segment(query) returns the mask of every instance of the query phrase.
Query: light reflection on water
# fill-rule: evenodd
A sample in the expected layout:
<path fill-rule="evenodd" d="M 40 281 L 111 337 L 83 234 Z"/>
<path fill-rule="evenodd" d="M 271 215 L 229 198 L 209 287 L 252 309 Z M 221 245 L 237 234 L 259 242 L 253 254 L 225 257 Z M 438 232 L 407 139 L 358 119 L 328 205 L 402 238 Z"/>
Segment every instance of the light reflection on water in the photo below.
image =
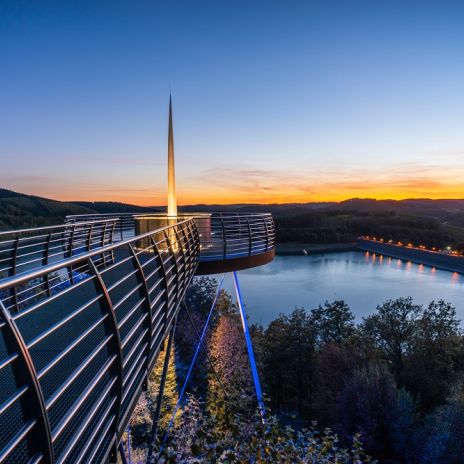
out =
<path fill-rule="evenodd" d="M 240 272 L 239 277 L 242 289 L 243 298 L 252 322 L 268 323 L 280 313 L 289 313 L 296 307 L 314 308 L 326 300 L 344 299 L 350 306 L 358 320 L 374 311 L 376 306 L 388 299 L 411 295 L 417 303 L 427 304 L 432 300 L 443 299 L 452 303 L 456 308 L 458 317 L 464 322 L 464 276 L 426 266 L 366 252 L 344 252 L 306 256 L 277 256 L 273 262 L 261 267 Z M 229 276 L 225 282 L 225 289 L 233 293 L 233 280 Z"/>

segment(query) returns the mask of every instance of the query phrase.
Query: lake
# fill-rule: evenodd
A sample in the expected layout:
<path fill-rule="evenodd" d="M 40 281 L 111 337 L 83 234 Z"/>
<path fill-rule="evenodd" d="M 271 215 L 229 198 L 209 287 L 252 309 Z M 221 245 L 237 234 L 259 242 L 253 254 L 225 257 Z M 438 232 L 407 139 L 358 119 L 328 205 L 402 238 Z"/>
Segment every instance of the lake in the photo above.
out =
<path fill-rule="evenodd" d="M 341 252 L 306 256 L 276 256 L 274 261 L 264 266 L 240 272 L 239 277 L 243 299 L 251 321 L 267 324 L 281 313 L 290 313 L 295 307 L 314 308 L 328 300 L 342 299 L 346 301 L 359 321 L 365 316 L 374 312 L 376 306 L 391 298 L 410 296 L 418 303 L 427 304 L 432 300 L 443 299 L 452 303 L 456 308 L 458 317 L 464 322 L 464 276 L 388 257 L 359 252 Z M 224 288 L 234 295 L 232 275 L 226 275 Z"/>

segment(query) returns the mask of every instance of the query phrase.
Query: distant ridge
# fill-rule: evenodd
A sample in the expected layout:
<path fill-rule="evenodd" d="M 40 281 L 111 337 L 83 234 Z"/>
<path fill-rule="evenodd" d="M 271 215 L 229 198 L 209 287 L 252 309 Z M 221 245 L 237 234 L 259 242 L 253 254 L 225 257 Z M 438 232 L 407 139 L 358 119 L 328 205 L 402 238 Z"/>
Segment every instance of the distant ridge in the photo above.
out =
<path fill-rule="evenodd" d="M 276 216 L 296 216 L 308 214 L 315 211 L 337 211 L 341 213 L 360 212 L 417 216 L 435 219 L 443 223 L 460 227 L 464 227 L 464 199 L 424 199 L 382 200 L 354 198 L 339 202 L 317 202 L 273 204 L 232 204 L 228 205 L 208 204 L 185 205 L 178 208 L 182 212 L 210 212 L 214 211 L 269 212 Z M 166 206 L 141 206 L 117 202 L 111 202 L 99 201 L 95 202 L 81 201 L 64 202 L 22 193 L 0 188 L 0 229 L 6 229 L 62 223 L 66 215 L 74 214 L 113 213 L 133 212 L 138 213 L 165 211 Z"/>
<path fill-rule="evenodd" d="M 101 201 L 97 202 L 75 201 L 70 202 L 70 204 L 76 205 L 90 209 L 97 213 L 117 213 L 132 212 L 136 213 L 155 212 L 163 211 L 166 207 L 146 207 L 123 203 L 121 202 L 105 202 Z"/>
<path fill-rule="evenodd" d="M 69 214 L 91 214 L 93 210 L 77 205 L 35 196 L 20 193 L 5 189 L 0 189 L 0 227 L 2 230 L 58 224 L 63 222 L 65 216 Z"/>

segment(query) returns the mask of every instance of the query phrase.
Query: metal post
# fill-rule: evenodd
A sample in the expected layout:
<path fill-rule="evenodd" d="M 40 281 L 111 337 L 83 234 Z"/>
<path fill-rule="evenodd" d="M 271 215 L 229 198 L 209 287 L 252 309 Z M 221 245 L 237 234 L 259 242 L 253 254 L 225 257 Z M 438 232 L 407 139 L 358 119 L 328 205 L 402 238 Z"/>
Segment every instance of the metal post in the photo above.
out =
<path fill-rule="evenodd" d="M 261 415 L 264 419 L 265 408 L 264 410 L 264 403 L 257 369 L 249 331 L 248 323 L 243 303 L 237 274 L 234 270 L 233 274 L 238 306 L 240 313 L 243 328 L 252 374 L 257 397 L 258 404 Z"/>
<path fill-rule="evenodd" d="M 87 251 L 91 251 L 92 241 L 93 223 L 91 223 L 90 226 L 87 239 Z"/>
<path fill-rule="evenodd" d="M 50 247 L 52 234 L 51 230 L 47 238 L 46 245 L 44 249 L 44 252 L 42 262 L 43 267 L 49 263 L 49 261 Z M 49 275 L 47 272 L 44 277 L 45 285 L 46 283 L 47 296 L 51 296 L 50 281 Z"/>
<path fill-rule="evenodd" d="M 146 312 L 146 318 L 145 325 L 147 329 L 147 333 L 146 362 L 146 368 L 147 372 L 150 364 L 151 358 L 151 352 L 153 340 L 153 317 L 150 298 L 150 293 L 146 278 L 145 273 L 142 266 L 138 256 L 134 250 L 133 245 L 129 243 L 129 250 L 134 262 L 135 267 L 138 271 L 137 276 L 137 281 L 142 285 L 140 291 L 140 299 L 144 298 L 145 300 L 143 307 Z"/>
<path fill-rule="evenodd" d="M 223 260 L 226 260 L 227 254 L 227 245 L 226 230 L 223 217 L 221 212 L 220 218 L 222 229 L 223 247 Z"/>
<path fill-rule="evenodd" d="M 130 431 L 130 427 L 128 424 L 126 431 L 127 429 L 127 436 L 128 454 L 128 464 L 130 464 L 132 463 L 131 454 L 131 444 Z"/>
<path fill-rule="evenodd" d="M 128 464 L 128 463 L 125 452 L 125 448 L 123 442 L 121 441 L 118 446 L 118 449 L 120 457 L 122 464 Z"/>
<path fill-rule="evenodd" d="M 153 420 L 148 448 L 147 457 L 147 464 L 152 464 L 154 455 L 153 454 L 154 448 L 154 444 L 156 437 L 159 420 L 161 412 L 162 401 L 164 394 L 165 385 L 169 366 L 169 361 L 173 342 L 176 324 L 177 316 L 172 325 L 166 347 L 165 356 L 163 367 L 157 399 L 156 408 L 153 416 Z"/>
<path fill-rule="evenodd" d="M 252 252 L 252 243 L 253 245 L 252 236 L 252 231 L 251 226 L 248 218 L 247 220 L 248 229 L 249 239 L 249 245 L 248 256 L 251 256 Z"/>
<path fill-rule="evenodd" d="M 90 257 L 88 263 L 89 271 L 95 276 L 94 283 L 96 291 L 103 296 L 101 303 L 102 312 L 110 315 L 105 321 L 105 329 L 112 337 L 110 344 L 111 349 L 116 356 L 116 362 L 112 364 L 111 370 L 113 375 L 118 379 L 113 388 L 113 394 L 116 398 L 113 409 L 115 418 L 114 431 L 114 443 L 117 443 L 119 419 L 122 400 L 124 387 L 123 356 L 121 341 L 117 320 L 112 301 L 105 283 L 100 273 Z"/>
<path fill-rule="evenodd" d="M 12 263 L 10 267 L 10 271 L 8 275 L 13 276 L 16 274 L 17 262 L 17 258 L 19 247 L 20 238 L 20 234 L 18 232 L 15 242 L 12 258 Z M 18 301 L 17 290 L 16 286 L 14 286 L 10 289 L 10 293 L 13 299 L 14 303 L 15 310 L 18 311 L 19 309 Z"/>
<path fill-rule="evenodd" d="M 267 224 L 266 219 L 263 215 L 263 221 L 265 229 L 265 240 L 266 246 L 265 244 L 265 249 L 266 253 L 268 251 L 269 233 Z"/>
<path fill-rule="evenodd" d="M 18 356 L 17 360 L 13 361 L 13 374 L 18 386 L 28 385 L 27 394 L 23 396 L 21 402 L 24 416 L 23 420 L 25 424 L 27 419 L 31 421 L 35 421 L 35 425 L 32 429 L 30 437 L 29 450 L 30 454 L 38 452 L 42 455 L 46 464 L 54 464 L 55 460 L 50 422 L 43 393 L 32 358 L 23 337 L 14 320 L 11 314 L 0 300 L 0 313 L 2 321 L 4 324 L 3 330 L 6 351 L 9 355 L 14 354 Z M 18 444 L 10 443 L 8 454 L 12 452 Z M 5 461 L 0 459 L 2 463 Z"/>
<path fill-rule="evenodd" d="M 72 225 L 71 235 L 70 237 L 69 244 L 68 257 L 72 257 L 73 255 L 73 251 L 75 232 L 76 226 Z M 68 273 L 71 284 L 75 283 L 74 282 L 73 273 L 73 267 L 71 264 L 68 269 Z"/>
<path fill-rule="evenodd" d="M 173 264 L 175 269 L 175 275 L 173 270 L 169 271 L 174 275 L 174 289 L 173 293 L 175 292 L 174 308 L 177 307 L 180 300 L 179 297 L 179 268 L 176 255 L 173 244 L 168 234 L 165 229 L 163 232 L 168 248 L 168 252 L 170 256 L 170 260 Z M 168 322 L 170 314 L 169 313 L 170 308 L 167 306 L 165 316 L 166 317 L 165 324 Z M 177 226 L 173 226 L 174 228 Z"/>

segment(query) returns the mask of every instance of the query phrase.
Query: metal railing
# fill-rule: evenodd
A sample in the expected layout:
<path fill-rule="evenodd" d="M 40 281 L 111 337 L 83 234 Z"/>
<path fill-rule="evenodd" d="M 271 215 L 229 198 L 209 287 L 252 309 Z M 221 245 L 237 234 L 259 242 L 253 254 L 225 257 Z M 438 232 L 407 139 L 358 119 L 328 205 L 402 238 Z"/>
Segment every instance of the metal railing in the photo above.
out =
<path fill-rule="evenodd" d="M 275 248 L 275 226 L 271 213 L 262 213 L 212 212 L 214 213 L 187 214 L 180 213 L 178 218 L 191 217 L 195 220 L 200 236 L 201 247 L 200 256 L 200 262 L 213 261 L 220 261 L 253 256 L 266 253 Z M 66 221 L 76 221 L 98 219 L 110 216 L 119 220 L 116 229 L 121 229 L 120 237 L 134 235 L 137 218 L 150 219 L 160 219 L 167 216 L 158 213 L 134 214 L 128 213 L 126 214 L 102 215 L 87 215 L 67 216 Z"/>
<path fill-rule="evenodd" d="M 94 214 L 74 215 L 66 215 L 66 223 L 71 224 L 77 222 L 85 221 L 106 220 L 111 219 L 116 221 L 115 229 L 116 233 L 115 238 L 121 240 L 132 237 L 134 236 L 135 226 L 135 222 L 134 218 L 140 213 L 98 213 Z"/>
<path fill-rule="evenodd" d="M 0 280 L 0 363 L 0 462 L 17 463 L 102 463 L 113 453 L 134 408 L 143 384 L 155 361 L 163 340 L 174 320 L 181 300 L 196 270 L 199 254 L 199 236 L 192 218 L 181 222 L 47 265 L 20 275 L 16 275 Z"/>
<path fill-rule="evenodd" d="M 197 223 L 199 230 L 201 247 L 200 256 L 200 261 L 216 261 L 253 256 L 265 253 L 275 248 L 275 229 L 272 215 L 268 213 L 213 213 L 210 219 L 210 223 L 204 222 Z"/>
<path fill-rule="evenodd" d="M 62 260 L 69 257 L 107 245 L 113 242 L 117 219 L 110 219 L 100 220 L 92 219 L 92 220 L 61 225 L 6 231 L 0 231 L 0 277 L 11 276 L 38 267 Z"/>

